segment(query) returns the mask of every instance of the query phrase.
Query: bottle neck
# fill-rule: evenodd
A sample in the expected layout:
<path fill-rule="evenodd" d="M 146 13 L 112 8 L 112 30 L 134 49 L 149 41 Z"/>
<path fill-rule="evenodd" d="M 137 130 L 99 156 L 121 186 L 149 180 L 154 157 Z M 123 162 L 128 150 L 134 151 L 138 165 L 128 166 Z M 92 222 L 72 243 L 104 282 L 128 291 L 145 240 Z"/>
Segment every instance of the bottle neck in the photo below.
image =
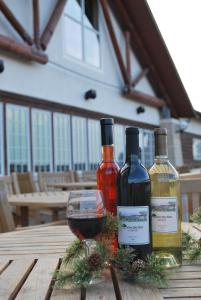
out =
<path fill-rule="evenodd" d="M 154 160 L 156 164 L 161 164 L 165 163 L 169 161 L 168 156 L 161 155 L 157 155 L 157 157 L 156 155 Z"/>
<path fill-rule="evenodd" d="M 139 150 L 139 135 L 128 135 L 130 134 L 126 135 L 126 162 L 129 163 L 136 163 L 136 164 L 140 163 Z"/>
<path fill-rule="evenodd" d="M 103 145 L 102 148 L 102 160 L 105 162 L 110 162 L 114 161 L 114 145 Z"/>
<path fill-rule="evenodd" d="M 155 159 L 162 160 L 162 161 L 164 160 L 168 160 L 168 156 L 167 143 L 167 135 L 165 134 L 155 134 Z"/>
<path fill-rule="evenodd" d="M 135 165 L 133 164 L 138 165 L 142 162 L 141 161 L 139 155 L 140 154 L 135 154 L 131 153 L 127 155 L 126 158 L 126 163 L 130 164 L 128 165 Z"/>

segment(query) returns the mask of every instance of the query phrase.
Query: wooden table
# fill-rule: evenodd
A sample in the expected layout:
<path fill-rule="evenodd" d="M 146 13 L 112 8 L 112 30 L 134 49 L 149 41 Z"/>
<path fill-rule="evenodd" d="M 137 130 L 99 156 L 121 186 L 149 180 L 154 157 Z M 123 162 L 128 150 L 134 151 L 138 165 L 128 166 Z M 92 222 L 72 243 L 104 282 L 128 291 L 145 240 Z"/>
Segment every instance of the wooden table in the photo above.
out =
<path fill-rule="evenodd" d="M 60 268 L 60 260 L 67 246 L 75 238 L 66 225 L 64 226 L 53 226 L 21 231 L 0 234 L 0 300 L 13 299 L 21 300 L 44 299 L 64 300 L 65 299 L 74 300 L 80 299 L 81 290 L 69 288 L 61 289 L 56 289 L 52 277 L 53 272 Z M 201 299 L 201 265 L 185 265 L 170 274 L 170 286 L 166 289 L 162 289 L 146 288 L 130 284 L 120 280 L 113 276 L 108 272 L 106 279 L 104 282 L 86 289 L 86 299 L 93 300 L 99 299 L 110 300 L 120 299 L 133 300 L 160 300 L 164 299 L 175 300 L 184 300 L 189 299 L 194 300 Z"/>
<path fill-rule="evenodd" d="M 36 209 L 40 209 L 44 208 L 48 209 L 52 209 L 55 214 L 53 219 L 55 220 L 57 219 L 57 215 L 58 209 L 62 208 L 66 208 L 67 203 L 69 194 L 69 192 L 59 191 L 55 192 L 44 192 L 25 194 L 11 195 L 7 198 L 10 204 L 20 208 L 21 212 L 21 216 L 22 226 L 28 226 L 29 220 L 29 209 L 31 208 Z"/>
<path fill-rule="evenodd" d="M 47 187 L 52 188 L 65 190 L 82 189 L 95 189 L 97 188 L 97 184 L 96 181 L 91 181 L 89 182 L 77 182 L 67 183 L 63 182 L 59 183 L 53 183 L 47 184 Z"/>

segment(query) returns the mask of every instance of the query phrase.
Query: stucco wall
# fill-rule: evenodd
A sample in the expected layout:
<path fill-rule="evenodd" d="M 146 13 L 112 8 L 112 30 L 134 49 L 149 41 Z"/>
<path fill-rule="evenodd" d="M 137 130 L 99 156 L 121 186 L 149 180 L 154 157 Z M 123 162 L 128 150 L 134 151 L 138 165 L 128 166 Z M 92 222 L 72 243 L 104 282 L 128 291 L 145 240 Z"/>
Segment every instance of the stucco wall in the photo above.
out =
<path fill-rule="evenodd" d="M 64 17 L 61 18 L 59 23 L 48 47 L 47 52 L 49 59 L 49 63 L 45 66 L 35 63 L 26 62 L 10 55 L 0 53 L 0 57 L 5 61 L 5 71 L 0 77 L 0 89 L 3 90 L 39 98 L 47 100 L 75 106 L 90 110 L 109 114 L 154 125 L 159 125 L 160 116 L 158 110 L 149 106 L 145 106 L 145 113 L 137 115 L 136 108 L 141 103 L 125 99 L 121 94 L 123 82 L 119 68 L 101 10 L 100 11 L 101 54 L 102 65 L 100 69 L 95 68 L 64 55 L 63 44 L 65 40 L 64 21 Z M 6 2 L 32 36 L 32 0 L 7 0 Z M 40 1 L 41 9 L 41 30 L 43 30 L 51 11 L 54 6 L 55 1 L 51 0 Z M 1 33 L 14 38 L 20 41 L 19 37 L 10 26 L 3 16 L 0 15 Z M 138 84 L 137 89 L 154 96 L 154 92 L 146 77 Z M 123 35 L 114 17 L 112 17 L 119 44 L 123 54 L 125 51 L 125 47 Z M 89 89 L 96 89 L 98 97 L 94 100 L 88 101 L 84 101 L 84 93 Z M 132 53 L 132 74 L 134 78 L 141 69 L 136 57 Z"/>

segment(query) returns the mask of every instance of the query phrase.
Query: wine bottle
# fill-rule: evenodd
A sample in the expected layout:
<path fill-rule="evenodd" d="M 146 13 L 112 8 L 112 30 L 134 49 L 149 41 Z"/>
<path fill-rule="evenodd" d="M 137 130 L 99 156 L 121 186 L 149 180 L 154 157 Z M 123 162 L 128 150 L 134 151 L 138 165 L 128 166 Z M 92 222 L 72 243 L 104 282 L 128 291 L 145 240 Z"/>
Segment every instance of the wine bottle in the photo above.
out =
<path fill-rule="evenodd" d="M 150 168 L 149 172 L 151 180 L 152 196 L 151 195 L 152 217 L 152 228 L 153 248 L 165 266 L 170 267 L 179 266 L 182 262 L 181 235 L 181 211 L 180 196 L 179 177 L 177 172 L 168 160 L 167 145 L 167 131 L 164 127 L 160 129 L 156 129 L 154 133 L 155 137 L 155 160 L 154 165 Z"/>
<path fill-rule="evenodd" d="M 112 214 L 116 216 L 116 209 L 117 205 L 116 198 L 117 198 L 116 191 L 116 184 L 117 176 L 119 171 L 119 167 L 114 159 L 114 155 L 113 132 L 113 126 L 114 122 L 112 118 L 104 118 L 100 120 L 101 129 L 102 149 L 102 160 L 97 169 L 96 176 L 97 174 L 97 186 L 103 193 L 105 201 L 106 210 Z"/>
<path fill-rule="evenodd" d="M 126 160 L 125 164 L 119 172 L 117 184 L 118 186 L 118 203 L 117 214 L 119 222 L 118 239 L 119 247 L 132 247 L 135 251 L 137 256 L 144 259 L 152 251 L 151 228 L 151 216 L 150 207 L 151 187 L 149 175 L 145 167 L 141 163 L 139 156 L 139 129 L 134 127 L 126 128 Z"/>

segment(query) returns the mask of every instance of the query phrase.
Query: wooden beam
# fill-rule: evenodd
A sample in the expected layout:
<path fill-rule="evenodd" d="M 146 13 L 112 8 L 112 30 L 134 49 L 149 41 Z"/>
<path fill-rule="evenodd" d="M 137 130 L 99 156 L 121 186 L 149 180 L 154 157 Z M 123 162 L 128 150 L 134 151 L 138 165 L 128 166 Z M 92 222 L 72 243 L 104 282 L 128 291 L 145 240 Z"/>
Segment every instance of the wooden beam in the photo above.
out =
<path fill-rule="evenodd" d="M 116 37 L 113 27 L 109 12 L 107 0 L 100 0 L 104 16 L 107 26 L 110 36 L 114 49 L 119 65 L 124 81 L 127 86 L 129 85 L 129 80 L 127 72 L 122 56 L 118 43 Z"/>
<path fill-rule="evenodd" d="M 154 66 L 149 54 L 146 49 L 142 41 L 133 24 L 133 22 L 128 13 L 124 5 L 122 0 L 112 0 L 112 2 L 115 6 L 118 12 L 124 28 L 126 28 L 130 31 L 132 44 L 134 49 L 135 49 L 136 53 L 139 57 L 143 56 L 146 63 L 146 65 L 151 66 L 150 72 L 155 79 L 154 81 L 157 85 L 157 89 L 163 93 L 163 96 L 174 114 L 177 115 L 176 111 L 169 97 L 165 87 L 164 86 Z M 150 81 L 154 82 L 153 81 L 150 75 Z"/>
<path fill-rule="evenodd" d="M 140 81 L 140 80 L 148 74 L 149 70 L 150 69 L 146 68 L 142 70 L 136 77 L 132 82 L 132 87 L 135 87 Z"/>
<path fill-rule="evenodd" d="M 124 36 L 125 34 L 125 45 L 126 49 L 125 47 L 126 57 L 126 63 L 127 71 L 129 82 L 129 90 L 131 86 L 131 65 L 130 50 L 130 33 L 129 31 L 125 31 Z"/>
<path fill-rule="evenodd" d="M 37 49 L 40 49 L 40 24 L 39 7 L 39 0 L 33 0 L 32 4 L 33 6 L 33 21 L 34 37 L 34 41 Z"/>
<path fill-rule="evenodd" d="M 34 44 L 33 43 L 33 40 L 29 35 L 24 28 L 17 19 L 11 11 L 4 2 L 5 1 L 1 0 L 0 3 L 0 10 L 4 15 L 13 27 L 18 33 L 22 38 L 25 41 L 30 45 Z"/>
<path fill-rule="evenodd" d="M 61 16 L 67 1 L 68 0 L 58 0 L 50 18 L 43 32 L 40 41 L 41 39 L 41 46 L 43 50 L 46 50 L 48 44 L 53 34 L 59 20 Z"/>
<path fill-rule="evenodd" d="M 148 95 L 139 91 L 133 90 L 135 91 L 128 92 L 130 93 L 125 94 L 126 97 L 133 100 L 139 100 L 141 104 L 142 103 L 153 107 L 160 108 L 164 106 L 165 106 L 165 101 L 159 98 L 154 96 Z"/>
<path fill-rule="evenodd" d="M 45 54 L 29 46 L 16 42 L 13 40 L 9 38 L 2 35 L 0 35 L 0 50 L 3 50 L 10 53 L 18 55 L 18 56 L 26 59 L 35 61 L 42 64 L 46 64 L 48 61 L 48 56 Z"/>

